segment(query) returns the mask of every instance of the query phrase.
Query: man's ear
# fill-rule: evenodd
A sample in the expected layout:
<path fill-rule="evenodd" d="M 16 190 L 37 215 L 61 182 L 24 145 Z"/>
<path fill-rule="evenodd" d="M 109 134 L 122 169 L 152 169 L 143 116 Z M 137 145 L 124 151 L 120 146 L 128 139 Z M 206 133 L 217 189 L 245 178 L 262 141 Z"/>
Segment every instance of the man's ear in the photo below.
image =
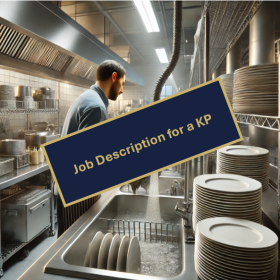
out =
<path fill-rule="evenodd" d="M 117 73 L 115 72 L 113 72 L 111 77 L 112 81 L 113 84 L 117 79 Z"/>

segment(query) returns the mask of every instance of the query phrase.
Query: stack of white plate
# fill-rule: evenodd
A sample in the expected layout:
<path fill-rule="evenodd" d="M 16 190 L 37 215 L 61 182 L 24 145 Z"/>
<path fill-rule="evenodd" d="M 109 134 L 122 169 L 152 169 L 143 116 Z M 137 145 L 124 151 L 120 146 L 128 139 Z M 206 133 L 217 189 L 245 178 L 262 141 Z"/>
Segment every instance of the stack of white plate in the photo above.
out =
<path fill-rule="evenodd" d="M 259 65 L 244 67 L 239 69 L 234 72 L 234 83 L 233 104 L 233 108 L 235 112 L 250 114 L 278 115 L 278 64 L 267 64 L 265 65 Z"/>
<path fill-rule="evenodd" d="M 134 273 L 140 273 L 141 265 L 140 246 L 137 237 L 133 237 L 130 241 L 130 238 L 126 235 L 122 238 L 117 234 L 113 236 L 110 232 L 105 235 L 101 232 L 97 232 L 95 236 L 90 244 L 85 257 L 84 266 L 89 267 L 100 269 L 105 269 L 114 271 Z"/>
<path fill-rule="evenodd" d="M 211 174 L 207 175 L 203 175 L 199 176 L 194 179 L 193 204 L 193 226 L 194 232 L 198 222 L 205 219 L 215 217 L 231 217 L 249 220 L 259 223 L 262 223 L 262 211 L 261 207 L 262 193 L 262 188 L 261 183 L 253 179 L 244 176 L 225 174 Z"/>
<path fill-rule="evenodd" d="M 268 188 L 269 180 L 269 151 L 263 148 L 251 146 L 237 145 L 233 145 L 218 150 L 217 157 L 217 166 L 216 170 L 217 174 L 231 174 L 242 175 L 257 180 L 262 183 L 262 187 L 263 191 Z"/>
<path fill-rule="evenodd" d="M 201 280 L 231 280 L 236 279 L 253 280 L 275 280 L 277 276 L 278 252 L 278 238 L 274 232 L 259 224 L 249 221 L 239 219 L 219 217 L 204 220 L 198 223 L 196 232 L 195 253 L 195 268 L 197 273 Z"/>
<path fill-rule="evenodd" d="M 0 107 L 2 108 L 6 108 L 15 109 L 16 107 L 15 89 L 15 87 L 14 86 L 6 85 L 0 85 Z"/>
<path fill-rule="evenodd" d="M 224 74 L 220 76 L 221 79 L 227 95 L 231 105 L 232 105 L 233 95 L 233 74 Z"/>

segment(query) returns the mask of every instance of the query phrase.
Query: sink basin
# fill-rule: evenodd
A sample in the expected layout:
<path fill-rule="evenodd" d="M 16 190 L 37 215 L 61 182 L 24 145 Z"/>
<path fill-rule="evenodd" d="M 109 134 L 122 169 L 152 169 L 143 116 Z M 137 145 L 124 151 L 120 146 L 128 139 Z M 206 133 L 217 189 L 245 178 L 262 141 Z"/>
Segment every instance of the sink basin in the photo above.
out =
<path fill-rule="evenodd" d="M 118 189 L 112 191 L 112 193 L 97 211 L 93 211 L 93 214 L 76 232 L 46 265 L 44 272 L 48 273 L 87 279 L 137 279 L 141 280 L 164 279 L 186 279 L 191 280 L 198 279 L 194 269 L 194 245 L 185 243 L 185 236 L 183 220 L 174 213 L 174 208 L 177 202 L 183 200 L 178 197 L 135 195 L 123 193 Z M 84 258 L 89 244 L 97 231 L 107 232 L 118 233 L 122 236 L 125 234 L 138 237 L 140 243 L 141 253 L 141 274 L 135 274 L 83 267 Z"/>

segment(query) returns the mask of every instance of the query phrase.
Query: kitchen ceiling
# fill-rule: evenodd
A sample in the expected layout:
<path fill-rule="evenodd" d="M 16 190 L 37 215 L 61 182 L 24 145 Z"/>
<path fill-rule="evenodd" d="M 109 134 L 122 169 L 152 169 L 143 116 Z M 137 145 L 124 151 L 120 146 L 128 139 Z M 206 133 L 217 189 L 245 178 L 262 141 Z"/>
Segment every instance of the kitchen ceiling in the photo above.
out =
<path fill-rule="evenodd" d="M 148 33 L 136 8 L 133 1 L 98 1 L 97 5 L 101 6 L 103 11 L 108 14 L 115 23 L 121 30 L 121 32 L 108 20 L 96 5 L 94 1 L 60 1 L 62 2 L 52 1 L 57 5 L 68 15 L 108 47 L 129 63 L 133 65 L 142 64 L 142 63 L 155 65 L 160 63 L 155 51 L 156 48 L 165 48 L 169 58 L 172 50 L 173 26 L 173 1 L 152 1 L 152 5 L 160 28 L 160 32 Z M 194 45 L 193 37 L 203 9 L 203 1 L 183 1 L 183 28 L 184 32 L 182 38 L 181 56 L 175 72 L 175 80 L 186 79 L 186 74 L 189 70 L 190 60 L 184 62 L 184 55 L 190 55 L 193 53 Z M 184 76 L 179 77 L 181 72 L 185 72 Z"/>

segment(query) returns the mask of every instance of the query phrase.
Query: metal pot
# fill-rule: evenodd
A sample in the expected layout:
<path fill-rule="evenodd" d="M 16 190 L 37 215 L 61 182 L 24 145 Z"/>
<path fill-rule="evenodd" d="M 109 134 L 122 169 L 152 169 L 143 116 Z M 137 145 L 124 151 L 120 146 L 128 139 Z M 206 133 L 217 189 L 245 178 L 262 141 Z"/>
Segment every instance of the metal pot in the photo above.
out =
<path fill-rule="evenodd" d="M 17 86 L 16 91 L 16 97 L 20 97 L 25 98 L 23 97 L 30 96 L 31 98 L 32 94 L 31 87 L 29 86 Z"/>
<path fill-rule="evenodd" d="M 25 140 L 17 139 L 18 140 L 12 139 L 6 139 L 0 141 L 0 154 L 5 155 L 21 155 L 25 153 L 26 151 L 26 142 Z"/>
<path fill-rule="evenodd" d="M 43 87 L 41 88 L 40 89 L 41 97 L 42 99 L 55 98 L 55 91 L 48 87 Z"/>
<path fill-rule="evenodd" d="M 37 134 L 26 134 L 25 137 L 26 143 L 26 147 L 30 147 L 39 146 L 41 145 L 41 135 Z"/>

